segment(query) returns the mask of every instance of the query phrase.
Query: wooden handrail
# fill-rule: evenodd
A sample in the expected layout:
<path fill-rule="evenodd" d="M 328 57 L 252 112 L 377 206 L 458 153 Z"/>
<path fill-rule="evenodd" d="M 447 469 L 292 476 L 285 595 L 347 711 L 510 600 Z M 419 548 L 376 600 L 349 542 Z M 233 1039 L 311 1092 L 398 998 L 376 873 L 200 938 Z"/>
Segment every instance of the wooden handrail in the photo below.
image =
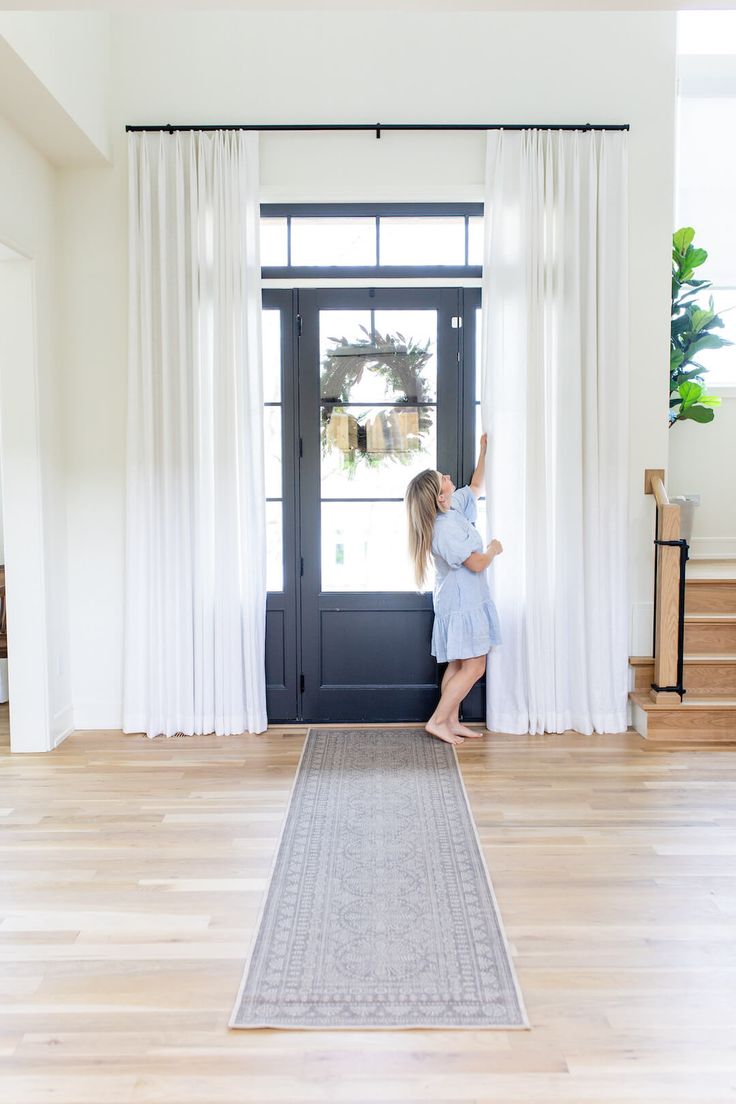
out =
<path fill-rule="evenodd" d="M 663 469 L 647 469 L 645 472 L 645 493 L 654 495 L 657 505 L 660 506 L 669 505 L 669 499 L 664 484 L 664 479 L 665 473 Z"/>
<path fill-rule="evenodd" d="M 678 663 L 680 588 L 680 549 L 675 545 L 655 545 L 655 565 L 656 579 L 654 639 L 654 685 L 661 687 L 674 687 L 678 681 Z M 680 506 L 670 502 L 664 484 L 664 469 L 648 469 L 645 473 L 645 493 L 654 495 L 656 505 L 656 539 L 662 541 L 676 541 L 680 539 Z M 672 691 L 656 690 L 652 688 L 649 696 L 658 704 L 681 703 L 680 695 Z"/>

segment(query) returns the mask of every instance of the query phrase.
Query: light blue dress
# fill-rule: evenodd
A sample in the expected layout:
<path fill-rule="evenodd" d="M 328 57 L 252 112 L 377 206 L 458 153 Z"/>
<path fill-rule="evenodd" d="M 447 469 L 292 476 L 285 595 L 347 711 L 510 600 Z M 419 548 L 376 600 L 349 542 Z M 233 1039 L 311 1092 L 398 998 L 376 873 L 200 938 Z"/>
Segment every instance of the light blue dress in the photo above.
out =
<path fill-rule="evenodd" d="M 440 663 L 486 655 L 492 646 L 502 643 L 497 611 L 491 596 L 485 572 L 473 572 L 462 564 L 475 551 L 483 551 L 483 540 L 473 524 L 477 515 L 476 497 L 468 486 L 454 491 L 451 510 L 438 512 L 435 523 L 432 548 L 436 571 L 436 580 L 433 597 L 435 616 L 432 637 L 431 653 Z"/>

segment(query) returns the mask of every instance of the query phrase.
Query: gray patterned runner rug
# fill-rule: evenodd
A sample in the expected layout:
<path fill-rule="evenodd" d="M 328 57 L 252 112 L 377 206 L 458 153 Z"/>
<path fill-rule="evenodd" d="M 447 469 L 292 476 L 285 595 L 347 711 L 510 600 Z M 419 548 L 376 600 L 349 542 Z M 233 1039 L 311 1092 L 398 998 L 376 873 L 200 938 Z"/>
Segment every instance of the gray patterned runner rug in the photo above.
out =
<path fill-rule="evenodd" d="M 528 1025 L 453 747 L 416 729 L 316 729 L 307 736 L 250 959 L 229 1026 L 239 1028 L 520 1028 Z"/>

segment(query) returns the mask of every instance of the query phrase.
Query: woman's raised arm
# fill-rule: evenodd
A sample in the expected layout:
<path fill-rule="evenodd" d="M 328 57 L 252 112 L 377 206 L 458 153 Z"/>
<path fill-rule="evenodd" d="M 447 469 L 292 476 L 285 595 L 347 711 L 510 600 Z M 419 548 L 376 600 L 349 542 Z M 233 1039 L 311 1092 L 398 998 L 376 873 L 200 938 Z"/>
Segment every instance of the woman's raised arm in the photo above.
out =
<path fill-rule="evenodd" d="M 476 499 L 482 492 L 484 487 L 485 475 L 485 463 L 487 447 L 487 433 L 483 433 L 480 440 L 480 448 L 478 460 L 469 486 Z"/>

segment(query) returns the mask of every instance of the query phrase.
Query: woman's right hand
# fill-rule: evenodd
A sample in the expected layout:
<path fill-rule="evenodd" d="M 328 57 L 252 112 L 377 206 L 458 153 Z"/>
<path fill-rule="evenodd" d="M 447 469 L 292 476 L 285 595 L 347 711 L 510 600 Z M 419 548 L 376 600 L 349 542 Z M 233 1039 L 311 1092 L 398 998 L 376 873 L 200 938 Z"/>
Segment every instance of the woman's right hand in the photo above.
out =
<path fill-rule="evenodd" d="M 492 558 L 503 552 L 503 547 L 500 541 L 493 539 L 487 547 L 487 551 L 491 554 Z"/>

